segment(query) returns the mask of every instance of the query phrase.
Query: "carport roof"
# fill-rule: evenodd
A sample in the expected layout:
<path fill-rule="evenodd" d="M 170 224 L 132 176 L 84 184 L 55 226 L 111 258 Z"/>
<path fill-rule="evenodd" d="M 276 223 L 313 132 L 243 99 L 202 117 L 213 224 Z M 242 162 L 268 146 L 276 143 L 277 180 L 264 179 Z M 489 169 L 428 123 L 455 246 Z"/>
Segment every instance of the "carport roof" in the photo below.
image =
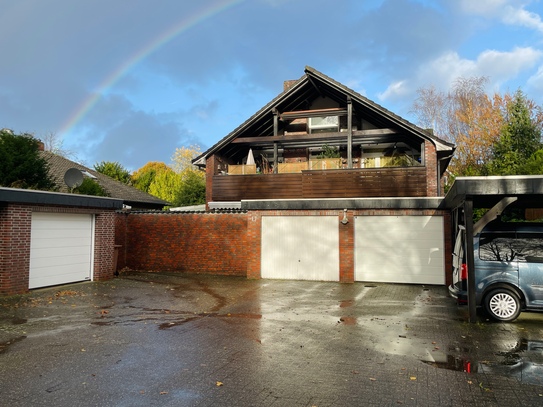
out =
<path fill-rule="evenodd" d="M 45 191 L 20 189 L 0 187 L 0 204 L 5 203 L 20 203 L 29 204 L 52 205 L 57 205 L 94 208 L 111 209 L 115 210 L 123 208 L 123 200 L 105 197 L 99 197 L 75 194 L 60 193 Z"/>
<path fill-rule="evenodd" d="M 473 207 L 478 208 L 491 208 L 501 200 L 506 197 L 517 197 L 517 201 L 509 206 L 520 208 L 537 208 L 542 206 L 543 200 L 543 175 L 519 175 L 517 176 L 499 176 L 477 177 L 462 177 L 456 178 L 451 188 L 444 199 L 441 206 L 448 209 L 454 209 L 462 205 L 465 200 L 473 200 Z"/>

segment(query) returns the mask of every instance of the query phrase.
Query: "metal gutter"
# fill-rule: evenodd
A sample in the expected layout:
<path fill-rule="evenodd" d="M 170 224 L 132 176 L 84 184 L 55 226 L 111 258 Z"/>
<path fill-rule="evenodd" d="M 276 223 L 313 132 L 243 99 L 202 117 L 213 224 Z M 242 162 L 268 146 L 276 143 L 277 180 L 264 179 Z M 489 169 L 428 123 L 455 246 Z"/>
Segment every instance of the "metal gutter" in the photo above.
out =
<path fill-rule="evenodd" d="M 121 209 L 123 206 L 123 200 L 114 198 L 90 196 L 86 195 L 59 193 L 46 191 L 19 189 L 0 187 L 0 203 L 14 203 L 44 205 L 56 205 L 82 207 L 88 207 L 106 209 Z"/>

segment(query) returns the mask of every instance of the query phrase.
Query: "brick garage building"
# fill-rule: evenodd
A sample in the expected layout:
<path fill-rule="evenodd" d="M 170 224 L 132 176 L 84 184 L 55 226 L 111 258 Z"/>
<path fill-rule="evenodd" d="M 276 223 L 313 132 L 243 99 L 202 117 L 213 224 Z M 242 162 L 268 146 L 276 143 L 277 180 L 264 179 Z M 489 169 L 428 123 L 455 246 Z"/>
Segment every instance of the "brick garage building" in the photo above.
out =
<path fill-rule="evenodd" d="M 108 279 L 114 276 L 115 249 L 114 245 L 115 233 L 115 211 L 122 208 L 122 201 L 117 199 L 6 188 L 0 188 L 0 294 L 9 294 L 24 293 L 30 289 L 78 281 Z"/>
<path fill-rule="evenodd" d="M 440 198 L 394 200 L 370 199 L 298 201 L 244 201 L 242 210 L 225 213 L 132 212 L 117 214 L 115 244 L 122 247 L 119 253 L 118 267 L 136 270 L 215 274 L 262 278 L 300 279 L 338 282 L 372 281 L 435 284 L 448 284 L 450 278 L 445 271 L 450 269 L 451 236 L 449 211 L 439 209 Z M 395 235 L 402 240 L 403 247 L 397 247 L 390 241 Z M 399 229 L 383 230 L 392 226 L 399 225 Z M 396 270 L 387 276 L 385 270 Z M 411 230 L 412 236 L 401 235 Z"/>

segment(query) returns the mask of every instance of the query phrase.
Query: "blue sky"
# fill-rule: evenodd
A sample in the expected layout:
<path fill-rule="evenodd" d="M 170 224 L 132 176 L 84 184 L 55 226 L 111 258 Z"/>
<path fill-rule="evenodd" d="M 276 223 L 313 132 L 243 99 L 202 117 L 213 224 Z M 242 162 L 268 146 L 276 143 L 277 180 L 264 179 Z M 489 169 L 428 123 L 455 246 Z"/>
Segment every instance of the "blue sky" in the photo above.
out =
<path fill-rule="evenodd" d="M 283 81 L 302 77 L 305 65 L 309 65 L 409 120 L 416 121 L 410 112 L 418 88 L 432 86 L 447 91 L 457 77 L 487 76 L 489 93 L 523 90 L 529 98 L 543 106 L 543 2 L 539 0 L 227 0 L 75 0 L 0 0 L 0 127 L 33 134 L 39 138 L 54 133 L 78 161 L 90 166 L 100 161 L 117 161 L 132 171 L 151 161 L 170 162 L 176 147 L 198 144 L 203 151 L 229 133 L 282 91 Z"/>

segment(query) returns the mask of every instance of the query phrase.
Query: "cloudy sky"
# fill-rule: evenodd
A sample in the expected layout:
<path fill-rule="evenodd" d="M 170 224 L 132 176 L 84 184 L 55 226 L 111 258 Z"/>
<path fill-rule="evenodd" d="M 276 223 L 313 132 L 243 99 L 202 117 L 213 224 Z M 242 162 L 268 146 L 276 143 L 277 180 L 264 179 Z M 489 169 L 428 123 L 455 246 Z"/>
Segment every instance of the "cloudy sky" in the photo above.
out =
<path fill-rule="evenodd" d="M 175 148 L 197 144 L 203 151 L 226 135 L 281 92 L 284 80 L 300 78 L 307 64 L 409 120 L 415 120 L 410 111 L 418 88 L 433 85 L 446 91 L 457 77 L 485 76 L 489 78 L 488 92 L 513 92 L 519 88 L 538 103 L 543 105 L 543 0 L 116 0 L 0 0 L 0 127 L 33 134 L 39 138 L 54 134 L 78 161 L 90 166 L 100 161 L 117 161 L 132 171 L 151 161 L 170 162 Z"/>

